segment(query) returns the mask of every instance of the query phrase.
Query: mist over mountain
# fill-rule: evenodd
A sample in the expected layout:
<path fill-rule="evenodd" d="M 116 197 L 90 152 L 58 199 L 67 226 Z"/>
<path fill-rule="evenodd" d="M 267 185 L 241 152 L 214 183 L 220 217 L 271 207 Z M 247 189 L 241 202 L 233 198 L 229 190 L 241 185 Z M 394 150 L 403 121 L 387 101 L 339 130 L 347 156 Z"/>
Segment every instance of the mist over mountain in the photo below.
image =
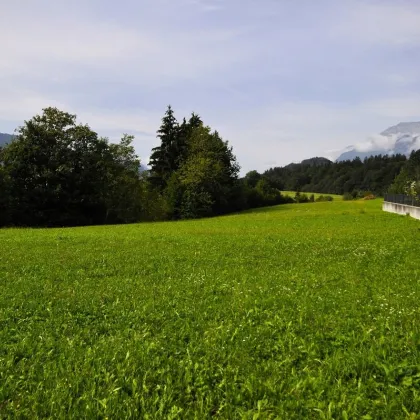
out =
<path fill-rule="evenodd" d="M 350 146 L 343 150 L 337 160 L 338 161 L 352 160 L 357 157 L 363 160 L 364 158 L 377 155 L 389 155 L 402 154 L 408 157 L 412 151 L 420 149 L 420 122 L 402 122 L 387 129 L 380 134 L 369 137 L 367 141 Z"/>

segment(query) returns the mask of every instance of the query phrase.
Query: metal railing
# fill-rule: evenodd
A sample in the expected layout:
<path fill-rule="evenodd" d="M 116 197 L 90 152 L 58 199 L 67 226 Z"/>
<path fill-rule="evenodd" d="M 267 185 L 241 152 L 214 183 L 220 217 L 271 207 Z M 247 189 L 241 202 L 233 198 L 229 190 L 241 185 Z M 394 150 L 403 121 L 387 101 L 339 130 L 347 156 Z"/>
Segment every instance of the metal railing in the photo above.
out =
<path fill-rule="evenodd" d="M 384 201 L 399 204 L 408 205 L 413 206 L 420 207 L 420 196 L 414 197 L 416 196 L 411 196 L 400 194 L 385 194 L 384 197 Z"/>

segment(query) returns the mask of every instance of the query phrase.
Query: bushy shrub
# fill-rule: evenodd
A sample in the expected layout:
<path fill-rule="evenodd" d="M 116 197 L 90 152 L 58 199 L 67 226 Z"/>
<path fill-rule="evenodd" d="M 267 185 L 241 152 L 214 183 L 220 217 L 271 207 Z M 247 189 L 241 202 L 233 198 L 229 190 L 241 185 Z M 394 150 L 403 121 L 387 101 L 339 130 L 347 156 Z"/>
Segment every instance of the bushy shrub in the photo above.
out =
<path fill-rule="evenodd" d="M 5 177 L 7 176 L 4 172 L 0 162 L 0 226 L 4 226 L 10 223 L 10 199 L 9 180 Z"/>
<path fill-rule="evenodd" d="M 372 194 L 366 196 L 365 195 L 364 200 L 372 200 L 376 198 L 376 196 Z"/>
<path fill-rule="evenodd" d="M 256 208 L 281 204 L 291 203 L 295 202 L 293 198 L 289 196 L 281 194 L 278 188 L 273 185 L 270 180 L 265 177 L 261 177 L 256 183 L 255 187 L 251 187 L 250 184 L 246 178 L 242 179 L 239 185 L 238 195 L 240 204 L 236 207 L 238 211 L 248 208 Z"/>
<path fill-rule="evenodd" d="M 346 201 L 350 201 L 354 199 L 353 195 L 348 192 L 343 195 L 343 200 Z"/>
<path fill-rule="evenodd" d="M 327 201 L 329 202 L 333 201 L 333 197 L 328 195 L 324 196 L 325 195 L 321 195 L 315 200 L 318 202 L 323 202 Z"/>
<path fill-rule="evenodd" d="M 296 203 L 308 203 L 310 201 L 308 196 L 305 194 L 298 192 L 296 192 L 295 197 L 294 199 Z"/>

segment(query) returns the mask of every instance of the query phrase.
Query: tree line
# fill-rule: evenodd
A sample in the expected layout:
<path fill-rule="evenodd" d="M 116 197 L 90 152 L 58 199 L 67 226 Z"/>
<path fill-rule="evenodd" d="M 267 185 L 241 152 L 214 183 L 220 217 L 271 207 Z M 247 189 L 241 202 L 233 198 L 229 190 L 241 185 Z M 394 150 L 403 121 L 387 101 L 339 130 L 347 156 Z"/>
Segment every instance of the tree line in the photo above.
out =
<path fill-rule="evenodd" d="M 409 159 L 406 162 L 399 173 L 394 180 L 389 189 L 388 192 L 392 194 L 401 194 L 410 195 L 415 197 L 420 200 L 420 150 L 412 152 Z"/>
<path fill-rule="evenodd" d="M 0 149 L 0 226 L 68 226 L 125 223 L 153 220 L 171 220 L 214 216 L 261 206 L 279 204 L 291 200 L 284 196 L 265 178 L 254 181 L 239 178 L 239 165 L 229 143 L 223 140 L 219 133 L 206 126 L 198 115 L 193 113 L 189 119 L 178 122 L 169 105 L 157 134 L 159 145 L 152 150 L 148 171 L 141 171 L 140 161 L 133 147 L 133 136 L 123 135 L 119 143 L 110 143 L 107 138 L 101 137 L 87 125 L 77 124 L 77 116 L 52 108 L 47 108 L 17 129 L 12 141 Z"/>
<path fill-rule="evenodd" d="M 274 185 L 281 190 L 302 191 L 342 195 L 348 194 L 355 198 L 362 197 L 368 192 L 380 196 L 389 191 L 391 185 L 400 173 L 407 173 L 406 179 L 414 179 L 415 175 L 411 169 L 408 173 L 405 168 L 410 167 L 420 152 L 416 151 L 409 159 L 403 155 L 379 155 L 366 158 L 362 161 L 359 157 L 352 160 L 333 162 L 323 158 L 310 159 L 299 164 L 291 164 L 284 167 L 272 168 L 266 171 L 263 175 Z"/>
<path fill-rule="evenodd" d="M 77 123 L 77 116 L 54 108 L 47 108 L 17 129 L 12 141 L 0 149 L 0 226 L 71 226 L 101 224 L 131 223 L 143 221 L 187 219 L 219 215 L 259 207 L 294 202 L 298 203 L 316 201 L 299 192 L 306 191 L 327 194 L 344 194 L 348 197 L 357 198 L 369 193 L 381 195 L 387 192 L 420 195 L 420 151 L 413 152 L 409 159 L 402 155 L 373 157 L 335 163 L 323 158 L 315 158 L 278 168 L 272 168 L 261 174 L 252 170 L 243 177 L 239 177 L 240 167 L 229 143 L 222 138 L 218 132 L 205 125 L 199 115 L 194 113 L 180 122 L 175 117 L 173 109 L 168 106 L 157 133 L 159 144 L 152 150 L 148 171 L 143 171 L 133 146 L 134 137 L 124 133 L 119 143 L 110 143 L 108 139 L 100 136 L 87 125 Z M 284 190 L 298 192 L 294 198 L 280 194 Z"/>

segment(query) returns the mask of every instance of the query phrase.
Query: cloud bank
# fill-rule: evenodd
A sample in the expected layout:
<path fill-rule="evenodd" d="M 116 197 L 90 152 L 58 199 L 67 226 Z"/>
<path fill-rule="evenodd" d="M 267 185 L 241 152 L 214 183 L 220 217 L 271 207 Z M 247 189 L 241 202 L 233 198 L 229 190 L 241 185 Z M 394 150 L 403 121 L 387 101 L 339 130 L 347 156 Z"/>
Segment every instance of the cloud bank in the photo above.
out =
<path fill-rule="evenodd" d="M 364 142 L 360 142 L 355 144 L 355 150 L 361 152 L 368 152 L 382 150 L 388 150 L 392 149 L 395 145 L 397 138 L 396 136 L 384 136 L 379 134 L 377 135 L 372 135 Z"/>

